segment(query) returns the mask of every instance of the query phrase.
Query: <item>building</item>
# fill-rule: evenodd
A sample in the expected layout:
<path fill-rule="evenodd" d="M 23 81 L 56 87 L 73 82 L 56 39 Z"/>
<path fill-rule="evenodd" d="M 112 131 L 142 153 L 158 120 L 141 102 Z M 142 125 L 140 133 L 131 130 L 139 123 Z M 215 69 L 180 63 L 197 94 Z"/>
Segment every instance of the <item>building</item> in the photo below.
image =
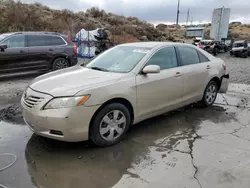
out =
<path fill-rule="evenodd" d="M 201 37 L 199 38 L 204 39 L 205 33 L 205 27 L 193 27 L 191 28 L 187 28 L 186 33 L 186 37 Z"/>

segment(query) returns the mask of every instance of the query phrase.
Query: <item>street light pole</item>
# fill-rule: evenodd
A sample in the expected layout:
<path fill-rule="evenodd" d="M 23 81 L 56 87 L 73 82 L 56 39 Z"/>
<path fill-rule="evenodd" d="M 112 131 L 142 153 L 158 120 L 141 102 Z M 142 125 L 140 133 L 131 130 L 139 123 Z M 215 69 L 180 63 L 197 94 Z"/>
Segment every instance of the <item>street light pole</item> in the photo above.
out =
<path fill-rule="evenodd" d="M 179 18 L 180 10 L 179 11 L 180 5 L 180 0 L 178 0 L 177 13 L 176 27 L 178 27 L 179 22 Z"/>

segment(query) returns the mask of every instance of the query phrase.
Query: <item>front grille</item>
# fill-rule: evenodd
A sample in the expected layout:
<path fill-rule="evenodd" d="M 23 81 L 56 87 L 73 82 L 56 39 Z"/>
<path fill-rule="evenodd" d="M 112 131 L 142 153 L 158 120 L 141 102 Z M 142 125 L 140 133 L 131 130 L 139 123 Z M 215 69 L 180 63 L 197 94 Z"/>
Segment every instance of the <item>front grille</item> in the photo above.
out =
<path fill-rule="evenodd" d="M 23 99 L 23 102 L 26 107 L 31 108 L 35 107 L 37 105 L 41 102 L 42 102 L 44 98 L 42 97 L 34 96 L 30 95 L 32 96 L 28 96 L 28 97 Z"/>

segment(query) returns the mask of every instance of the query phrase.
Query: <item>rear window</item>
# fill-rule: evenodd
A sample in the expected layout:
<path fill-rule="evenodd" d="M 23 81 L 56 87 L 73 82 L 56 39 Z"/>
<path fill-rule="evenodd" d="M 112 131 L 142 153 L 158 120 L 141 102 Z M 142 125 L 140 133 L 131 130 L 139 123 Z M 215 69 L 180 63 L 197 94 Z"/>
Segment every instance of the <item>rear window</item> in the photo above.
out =
<path fill-rule="evenodd" d="M 210 61 L 205 55 L 198 51 L 197 50 L 200 60 L 200 62 L 209 62 Z"/>
<path fill-rule="evenodd" d="M 65 45 L 66 44 L 64 40 L 60 37 L 56 36 L 46 36 L 46 42 L 48 46 L 52 46 Z"/>
<path fill-rule="evenodd" d="M 31 47 L 46 46 L 45 37 L 46 36 L 40 35 L 28 35 L 28 46 Z"/>

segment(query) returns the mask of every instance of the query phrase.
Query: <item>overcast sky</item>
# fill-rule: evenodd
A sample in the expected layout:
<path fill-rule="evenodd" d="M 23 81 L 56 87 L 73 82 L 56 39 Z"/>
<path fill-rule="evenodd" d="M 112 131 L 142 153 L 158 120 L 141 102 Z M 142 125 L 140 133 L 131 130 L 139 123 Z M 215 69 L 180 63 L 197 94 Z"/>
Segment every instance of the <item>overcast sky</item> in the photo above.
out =
<path fill-rule="evenodd" d="M 104 10 L 108 12 L 112 12 L 120 15 L 129 16 L 135 16 L 141 19 L 148 21 L 152 23 L 172 23 L 176 21 L 177 0 L 21 0 L 24 2 L 29 3 L 34 2 L 38 2 L 46 5 L 52 8 L 61 9 L 69 9 L 75 11 L 83 11 L 89 8 L 94 6 Z M 231 8 L 231 21 L 240 21 L 246 23 L 250 23 L 250 9 L 248 0 L 184 0 L 180 0 L 180 22 L 185 23 L 188 9 L 190 7 L 191 17 L 195 23 L 211 22 L 212 12 L 213 8 L 218 8 L 224 6 L 227 8 Z"/>

